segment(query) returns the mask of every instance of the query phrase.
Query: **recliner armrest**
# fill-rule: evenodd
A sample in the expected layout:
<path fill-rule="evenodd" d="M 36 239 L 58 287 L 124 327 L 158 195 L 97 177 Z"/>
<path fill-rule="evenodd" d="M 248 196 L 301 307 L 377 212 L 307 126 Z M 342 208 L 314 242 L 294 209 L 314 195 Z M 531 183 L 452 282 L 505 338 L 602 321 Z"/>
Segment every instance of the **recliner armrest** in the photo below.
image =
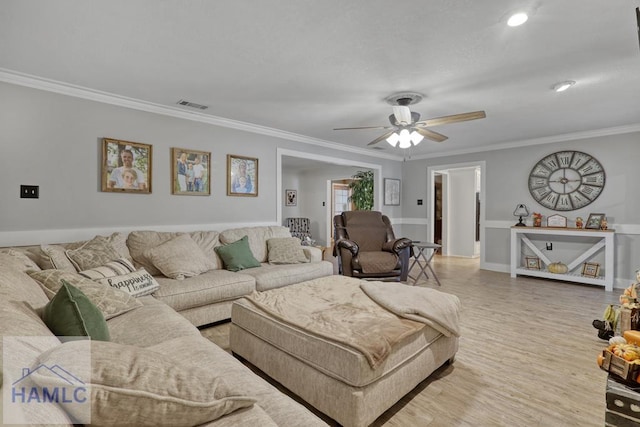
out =
<path fill-rule="evenodd" d="M 335 244 L 337 248 L 343 248 L 349 250 L 354 257 L 358 254 L 359 250 L 359 246 L 353 241 L 346 239 L 340 239 Z"/>
<path fill-rule="evenodd" d="M 383 244 L 382 249 L 383 250 L 388 252 L 392 252 L 397 254 L 404 249 L 408 248 L 412 246 L 412 240 L 407 238 L 399 238 L 394 240 L 389 241 Z"/>

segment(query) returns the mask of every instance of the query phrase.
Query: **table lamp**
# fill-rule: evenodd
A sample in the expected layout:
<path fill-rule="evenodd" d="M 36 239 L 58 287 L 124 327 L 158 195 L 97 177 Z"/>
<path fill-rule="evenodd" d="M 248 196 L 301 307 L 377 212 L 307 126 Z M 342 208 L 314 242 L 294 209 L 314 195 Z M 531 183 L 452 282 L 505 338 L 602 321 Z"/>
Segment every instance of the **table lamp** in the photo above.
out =
<path fill-rule="evenodd" d="M 514 226 L 526 226 L 526 225 L 523 221 L 523 217 L 525 217 L 529 216 L 529 212 L 525 204 L 518 204 L 516 208 L 513 213 L 514 216 L 519 216 L 519 222 Z"/>

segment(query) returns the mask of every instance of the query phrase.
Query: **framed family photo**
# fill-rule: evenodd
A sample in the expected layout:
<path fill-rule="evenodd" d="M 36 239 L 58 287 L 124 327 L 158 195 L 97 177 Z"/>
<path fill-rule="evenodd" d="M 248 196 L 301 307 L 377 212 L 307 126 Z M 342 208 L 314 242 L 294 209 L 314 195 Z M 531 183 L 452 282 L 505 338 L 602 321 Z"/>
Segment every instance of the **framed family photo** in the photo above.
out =
<path fill-rule="evenodd" d="M 121 192 L 146 194 L 151 193 L 152 175 L 152 146 L 148 144 L 119 140 L 107 138 L 103 138 L 102 155 L 101 186 L 102 191 L 109 192 Z"/>
<path fill-rule="evenodd" d="M 400 205 L 400 185 L 401 183 L 400 179 L 384 178 L 384 205 L 393 205 L 397 206 Z"/>
<path fill-rule="evenodd" d="M 210 165 L 211 153 L 209 152 L 178 148 L 171 148 L 171 194 L 178 195 L 187 195 L 206 196 L 210 195 L 210 180 L 211 174 Z"/>
<path fill-rule="evenodd" d="M 227 196 L 243 196 L 256 197 L 258 194 L 258 159 L 234 155 L 227 155 Z"/>
<path fill-rule="evenodd" d="M 297 190 L 291 190 L 287 189 L 286 191 L 285 189 L 285 206 L 297 206 Z"/>

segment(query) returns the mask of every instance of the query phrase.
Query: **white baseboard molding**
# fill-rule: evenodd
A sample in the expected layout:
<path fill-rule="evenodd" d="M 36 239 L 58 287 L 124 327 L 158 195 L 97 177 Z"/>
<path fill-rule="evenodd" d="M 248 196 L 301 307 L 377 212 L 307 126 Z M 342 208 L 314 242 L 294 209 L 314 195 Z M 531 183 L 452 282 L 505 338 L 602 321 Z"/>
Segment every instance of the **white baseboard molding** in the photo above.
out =
<path fill-rule="evenodd" d="M 205 230 L 221 231 L 233 228 L 263 226 L 268 226 L 281 225 L 274 222 L 262 222 L 258 223 L 223 223 L 201 224 L 160 225 L 138 226 L 127 226 L 74 229 L 38 230 L 10 231 L 0 232 L 0 247 L 19 246 L 27 246 L 32 245 L 62 243 L 84 240 L 88 240 L 98 235 L 107 236 L 115 232 L 121 232 L 126 233 L 139 230 L 151 230 L 169 232 L 185 232 Z"/>

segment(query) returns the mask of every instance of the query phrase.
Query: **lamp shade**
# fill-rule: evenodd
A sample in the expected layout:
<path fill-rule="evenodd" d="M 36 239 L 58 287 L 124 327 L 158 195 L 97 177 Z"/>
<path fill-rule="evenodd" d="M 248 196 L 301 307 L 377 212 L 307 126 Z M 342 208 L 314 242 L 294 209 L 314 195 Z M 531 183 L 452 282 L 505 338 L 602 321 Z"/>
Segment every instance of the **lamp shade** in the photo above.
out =
<path fill-rule="evenodd" d="M 525 204 L 518 204 L 513 214 L 515 216 L 520 216 L 525 217 L 529 215 L 529 212 Z"/>

